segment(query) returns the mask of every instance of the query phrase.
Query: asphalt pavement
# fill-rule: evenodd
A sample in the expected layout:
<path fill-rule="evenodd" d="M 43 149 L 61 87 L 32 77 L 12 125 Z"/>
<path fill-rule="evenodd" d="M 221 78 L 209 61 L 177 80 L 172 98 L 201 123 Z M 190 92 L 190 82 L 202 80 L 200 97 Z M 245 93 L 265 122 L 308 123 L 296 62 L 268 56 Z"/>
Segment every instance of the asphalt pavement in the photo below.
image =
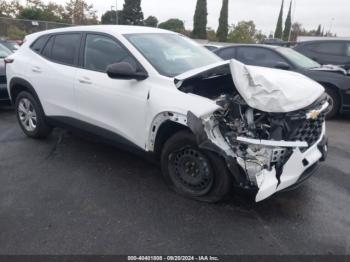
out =
<path fill-rule="evenodd" d="M 276 195 L 260 203 L 255 203 L 243 194 L 233 194 L 228 201 L 218 204 L 206 204 L 183 198 L 169 190 L 162 180 L 158 166 L 136 155 L 58 128 L 47 140 L 33 140 L 26 137 L 19 128 L 13 110 L 0 107 L 0 254 L 140 254 L 217 254 L 350 254 L 350 118 L 341 117 L 328 123 L 329 155 L 316 174 L 298 189 Z"/>

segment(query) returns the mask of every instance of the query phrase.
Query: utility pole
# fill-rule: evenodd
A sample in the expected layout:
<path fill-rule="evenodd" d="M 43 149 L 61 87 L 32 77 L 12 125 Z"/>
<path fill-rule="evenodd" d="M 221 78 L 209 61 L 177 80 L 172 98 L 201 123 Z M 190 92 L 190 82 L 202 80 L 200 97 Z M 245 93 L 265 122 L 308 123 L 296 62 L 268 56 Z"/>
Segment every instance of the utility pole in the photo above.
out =
<path fill-rule="evenodd" d="M 112 13 L 114 6 L 111 6 L 111 21 L 110 21 L 112 25 L 113 23 L 113 15 L 112 17 L 113 11 Z"/>
<path fill-rule="evenodd" d="M 116 0 L 116 25 L 120 24 L 119 23 L 118 10 L 118 0 Z"/>

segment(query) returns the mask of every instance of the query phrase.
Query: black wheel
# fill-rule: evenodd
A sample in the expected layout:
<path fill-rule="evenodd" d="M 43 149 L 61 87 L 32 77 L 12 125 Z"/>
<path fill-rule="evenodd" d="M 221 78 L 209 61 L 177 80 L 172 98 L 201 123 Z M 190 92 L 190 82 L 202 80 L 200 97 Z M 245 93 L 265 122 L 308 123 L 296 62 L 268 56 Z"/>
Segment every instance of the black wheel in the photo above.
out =
<path fill-rule="evenodd" d="M 46 122 L 45 115 L 40 105 L 36 100 L 30 93 L 26 91 L 22 91 L 16 98 L 16 112 L 18 121 L 24 133 L 28 136 L 32 138 L 45 138 L 51 133 L 52 129 Z"/>
<path fill-rule="evenodd" d="M 173 136 L 166 142 L 162 151 L 161 160 L 162 173 L 169 186 L 177 192 L 187 197 L 206 202 L 217 202 L 221 200 L 230 192 L 232 185 L 231 175 L 227 168 L 224 160 L 214 153 L 209 151 L 198 149 L 194 135 L 188 131 L 180 131 Z"/>
<path fill-rule="evenodd" d="M 340 99 L 338 94 L 335 90 L 327 88 L 326 91 L 326 92 L 328 96 L 329 107 L 329 111 L 326 116 L 327 119 L 331 119 L 335 117 L 338 113 L 340 108 Z"/>

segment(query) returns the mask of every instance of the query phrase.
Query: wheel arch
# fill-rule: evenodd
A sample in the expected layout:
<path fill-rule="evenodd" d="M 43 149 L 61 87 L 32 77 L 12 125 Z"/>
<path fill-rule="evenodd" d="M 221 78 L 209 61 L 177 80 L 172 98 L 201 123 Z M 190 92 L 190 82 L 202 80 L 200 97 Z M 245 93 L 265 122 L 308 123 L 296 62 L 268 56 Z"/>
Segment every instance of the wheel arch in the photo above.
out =
<path fill-rule="evenodd" d="M 334 84 L 327 82 L 325 82 L 322 81 L 318 83 L 320 84 L 326 89 L 330 89 L 335 91 L 341 100 L 342 98 L 341 93 L 338 86 Z"/>
<path fill-rule="evenodd" d="M 159 159 L 163 147 L 167 140 L 173 135 L 178 132 L 182 130 L 188 130 L 192 132 L 187 125 L 187 116 L 185 115 L 173 112 L 168 111 L 159 114 L 155 117 L 150 128 L 150 132 L 147 145 L 148 150 L 153 152 L 156 158 Z"/>
<path fill-rule="evenodd" d="M 321 82 L 323 81 L 319 82 L 325 89 L 329 89 L 335 91 L 335 92 L 337 95 L 339 99 L 340 105 L 340 110 L 342 109 L 343 101 L 343 97 L 341 92 L 338 86 L 334 84 L 327 82 Z"/>
<path fill-rule="evenodd" d="M 16 78 L 12 78 L 9 84 L 9 92 L 10 98 L 13 104 L 14 104 L 19 93 L 23 91 L 27 91 L 32 94 L 35 98 L 36 99 L 40 102 L 39 98 L 33 86 L 26 80 L 21 78 L 15 77 Z"/>
<path fill-rule="evenodd" d="M 11 102 L 14 105 L 16 103 L 16 99 L 20 92 L 25 91 L 26 91 L 32 94 L 39 104 L 39 105 L 42 109 L 45 115 L 45 112 L 38 95 L 33 86 L 31 83 L 24 79 L 23 78 L 15 77 L 10 80 L 9 87 L 9 94 Z"/>

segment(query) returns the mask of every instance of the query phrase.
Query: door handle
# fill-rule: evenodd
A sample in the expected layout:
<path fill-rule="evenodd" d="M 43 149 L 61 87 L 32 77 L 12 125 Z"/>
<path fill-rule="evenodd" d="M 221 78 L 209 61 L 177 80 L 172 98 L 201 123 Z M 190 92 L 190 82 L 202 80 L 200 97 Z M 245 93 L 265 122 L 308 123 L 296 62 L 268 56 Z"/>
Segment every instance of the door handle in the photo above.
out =
<path fill-rule="evenodd" d="M 90 79 L 86 77 L 83 77 L 78 80 L 81 84 L 92 84 L 91 80 Z"/>
<path fill-rule="evenodd" d="M 32 72 L 39 73 L 43 72 L 42 71 L 40 67 L 36 66 L 32 67 Z"/>

